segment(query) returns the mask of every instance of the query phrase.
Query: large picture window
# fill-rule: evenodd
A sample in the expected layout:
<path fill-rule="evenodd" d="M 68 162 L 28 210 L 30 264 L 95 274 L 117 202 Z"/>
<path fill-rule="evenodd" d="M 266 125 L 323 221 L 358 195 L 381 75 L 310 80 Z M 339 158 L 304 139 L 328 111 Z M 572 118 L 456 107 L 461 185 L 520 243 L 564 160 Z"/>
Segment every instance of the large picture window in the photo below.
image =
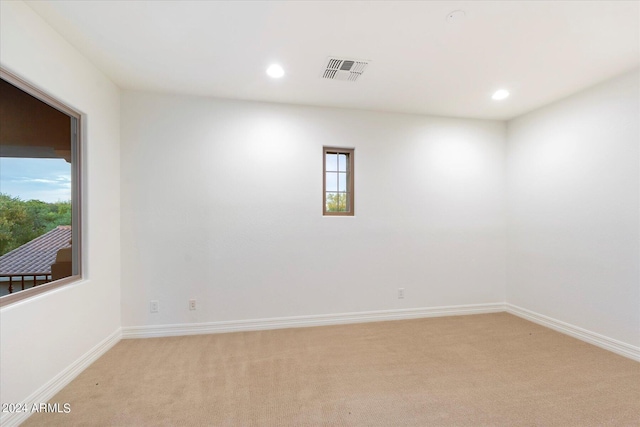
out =
<path fill-rule="evenodd" d="M 323 152 L 323 215 L 332 216 L 354 216 L 354 150 L 350 149 L 330 147 L 324 147 Z"/>
<path fill-rule="evenodd" d="M 9 73 L 0 69 L 0 305 L 4 305 L 73 281 L 81 276 L 80 167 L 80 114 Z"/>

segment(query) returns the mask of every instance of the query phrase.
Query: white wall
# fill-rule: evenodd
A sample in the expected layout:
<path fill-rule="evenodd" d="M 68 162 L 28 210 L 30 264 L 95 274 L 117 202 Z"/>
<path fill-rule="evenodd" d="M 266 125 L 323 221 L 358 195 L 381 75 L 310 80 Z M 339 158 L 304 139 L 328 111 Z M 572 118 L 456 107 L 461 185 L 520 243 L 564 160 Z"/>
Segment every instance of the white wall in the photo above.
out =
<path fill-rule="evenodd" d="M 0 309 L 0 393 L 2 402 L 20 403 L 47 383 L 120 328 L 120 279 L 119 98 L 119 90 L 43 21 L 25 3 L 1 1 L 0 6 L 0 64 L 9 71 L 14 73 L 86 115 L 86 151 L 85 212 L 86 226 L 84 230 L 86 280 Z"/>
<path fill-rule="evenodd" d="M 505 270 L 504 184 L 505 124 L 501 122 L 450 119 L 209 99 L 124 92 L 122 100 L 122 206 L 123 326 L 159 325 L 454 305 L 504 302 Z M 356 217 L 322 217 L 322 149 L 323 145 L 355 147 Z M 149 314 L 149 301 L 160 300 L 160 314 Z M 189 312 L 187 304 L 190 297 L 198 300 L 198 310 Z M 405 300 L 397 300 L 397 288 L 406 288 Z"/>
<path fill-rule="evenodd" d="M 508 257 L 507 302 L 635 346 L 640 345 L 640 244 L 639 235 L 640 207 L 639 203 L 640 183 L 639 72 L 634 71 L 516 119 L 508 122 Z"/>

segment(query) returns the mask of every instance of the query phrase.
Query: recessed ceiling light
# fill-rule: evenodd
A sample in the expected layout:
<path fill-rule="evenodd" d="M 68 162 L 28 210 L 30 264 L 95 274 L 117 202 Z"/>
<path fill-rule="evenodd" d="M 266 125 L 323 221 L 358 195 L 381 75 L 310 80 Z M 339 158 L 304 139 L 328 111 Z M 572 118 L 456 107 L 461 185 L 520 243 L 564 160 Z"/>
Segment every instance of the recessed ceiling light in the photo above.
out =
<path fill-rule="evenodd" d="M 266 71 L 267 75 L 268 75 L 273 78 L 280 78 L 284 76 L 284 69 L 279 65 L 277 64 L 273 64 L 268 67 Z"/>
<path fill-rule="evenodd" d="M 499 89 L 501 90 L 497 90 L 492 96 L 492 99 L 495 100 L 502 100 L 508 97 L 510 92 L 504 89 Z"/>

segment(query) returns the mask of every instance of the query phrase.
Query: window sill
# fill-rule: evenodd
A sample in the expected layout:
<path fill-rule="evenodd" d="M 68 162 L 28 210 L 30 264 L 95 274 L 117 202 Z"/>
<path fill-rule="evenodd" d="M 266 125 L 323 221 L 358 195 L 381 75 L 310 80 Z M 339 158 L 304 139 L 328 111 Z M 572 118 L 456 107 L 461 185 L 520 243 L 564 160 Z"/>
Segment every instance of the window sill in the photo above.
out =
<path fill-rule="evenodd" d="M 0 308 L 1 308 L 32 297 L 70 284 L 79 282 L 82 278 L 81 276 L 77 275 L 64 278 L 51 282 L 33 287 L 0 297 Z"/>

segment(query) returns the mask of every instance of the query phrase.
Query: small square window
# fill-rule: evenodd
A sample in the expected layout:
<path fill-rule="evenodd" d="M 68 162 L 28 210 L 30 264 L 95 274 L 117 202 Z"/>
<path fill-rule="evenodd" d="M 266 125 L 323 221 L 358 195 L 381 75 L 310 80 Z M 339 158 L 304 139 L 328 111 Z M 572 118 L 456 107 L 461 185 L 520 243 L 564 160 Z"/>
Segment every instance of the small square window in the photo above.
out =
<path fill-rule="evenodd" d="M 354 150 L 341 148 L 329 147 L 324 147 L 323 152 L 323 215 L 332 216 L 354 216 Z"/>

